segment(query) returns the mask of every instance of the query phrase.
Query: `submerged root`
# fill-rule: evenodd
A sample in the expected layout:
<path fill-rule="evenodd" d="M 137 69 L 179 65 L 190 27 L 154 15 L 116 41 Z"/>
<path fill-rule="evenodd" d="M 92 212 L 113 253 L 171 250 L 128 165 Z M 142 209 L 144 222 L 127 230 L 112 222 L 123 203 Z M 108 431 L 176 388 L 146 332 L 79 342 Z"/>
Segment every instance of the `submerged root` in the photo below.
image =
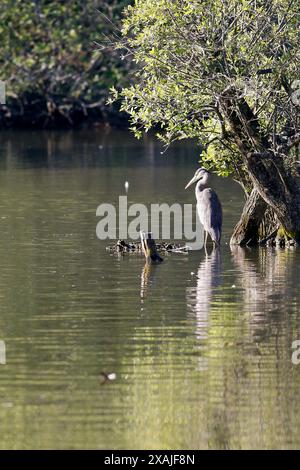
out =
<path fill-rule="evenodd" d="M 296 234 L 289 233 L 280 222 L 274 212 L 271 208 L 267 208 L 261 223 L 259 230 L 259 246 L 269 246 L 286 247 L 297 246 L 298 244 L 296 240 L 297 238 Z"/>
<path fill-rule="evenodd" d="M 259 241 L 259 245 L 264 246 L 278 246 L 283 248 L 286 247 L 294 247 L 298 246 L 298 244 L 294 237 L 285 230 L 283 226 L 278 226 L 274 231 L 270 233 L 270 235 Z"/>

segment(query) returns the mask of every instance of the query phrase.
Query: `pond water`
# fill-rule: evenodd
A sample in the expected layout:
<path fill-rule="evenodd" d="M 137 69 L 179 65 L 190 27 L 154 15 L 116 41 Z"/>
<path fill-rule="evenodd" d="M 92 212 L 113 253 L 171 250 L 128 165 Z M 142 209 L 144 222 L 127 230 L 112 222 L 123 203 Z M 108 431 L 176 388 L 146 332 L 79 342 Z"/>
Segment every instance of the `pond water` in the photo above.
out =
<path fill-rule="evenodd" d="M 91 131 L 51 133 L 41 132 L 1 132 L 0 137 L 0 340 L 6 343 L 6 364 L 0 364 L 0 447 L 8 449 L 156 449 L 193 449 L 300 448 L 300 366 L 292 363 L 292 342 L 300 338 L 300 293 L 299 284 L 300 250 L 229 248 L 229 237 L 243 204 L 243 195 L 238 185 L 229 180 L 214 178 L 213 185 L 223 202 L 224 218 L 224 234 L 221 251 L 205 256 L 203 251 L 169 255 L 161 265 L 145 268 L 143 257 L 138 255 L 119 257 L 110 255 L 105 249 L 107 242 L 98 240 L 95 231 L 97 222 L 96 209 L 101 202 L 117 202 L 119 194 L 124 194 L 124 181 L 130 181 L 128 197 L 130 202 L 194 202 L 194 192 L 183 189 L 197 166 L 197 150 L 193 143 L 177 145 L 161 156 L 161 145 L 149 136 L 137 142 L 127 132 Z M 103 382 L 101 372 L 116 374 L 116 380 Z"/>

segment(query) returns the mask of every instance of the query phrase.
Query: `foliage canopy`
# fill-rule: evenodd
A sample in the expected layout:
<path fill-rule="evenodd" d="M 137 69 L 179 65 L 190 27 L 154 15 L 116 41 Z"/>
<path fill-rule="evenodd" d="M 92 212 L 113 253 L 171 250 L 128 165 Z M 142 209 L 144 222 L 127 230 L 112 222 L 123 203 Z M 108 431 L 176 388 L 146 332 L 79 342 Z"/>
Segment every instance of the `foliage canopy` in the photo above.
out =
<path fill-rule="evenodd" d="M 221 175 L 232 175 L 245 182 L 247 177 L 243 161 L 229 122 L 220 105 L 223 95 L 230 90 L 238 112 L 241 98 L 245 100 L 258 122 L 261 136 L 268 141 L 272 150 L 279 153 L 280 145 L 296 134 L 299 127 L 299 107 L 293 98 L 298 97 L 296 89 L 299 76 L 299 50 L 300 38 L 299 29 L 300 11 L 298 2 L 287 0 L 156 0 L 136 0 L 134 5 L 127 8 L 122 30 L 123 37 L 119 39 L 117 47 L 123 49 L 139 66 L 132 85 L 120 91 L 112 89 L 113 98 L 123 98 L 122 110 L 129 112 L 134 133 L 139 137 L 142 129 L 148 130 L 160 124 L 159 136 L 168 145 L 175 139 L 196 138 L 203 148 L 202 159 L 207 167 L 213 167 Z M 245 124 L 244 133 L 251 151 L 257 151 L 257 144 L 252 142 Z"/>

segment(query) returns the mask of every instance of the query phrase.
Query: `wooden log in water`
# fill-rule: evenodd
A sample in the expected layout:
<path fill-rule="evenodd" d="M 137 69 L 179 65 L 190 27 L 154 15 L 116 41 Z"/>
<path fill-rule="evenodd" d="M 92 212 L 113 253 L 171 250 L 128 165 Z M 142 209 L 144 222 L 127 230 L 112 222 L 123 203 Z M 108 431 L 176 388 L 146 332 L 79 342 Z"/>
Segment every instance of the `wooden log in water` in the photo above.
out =
<path fill-rule="evenodd" d="M 134 241 L 118 240 L 116 244 L 106 246 L 106 250 L 114 254 L 122 255 L 129 254 L 137 254 L 144 253 L 143 248 L 141 241 Z M 178 253 L 185 254 L 189 252 L 190 250 L 189 246 L 176 243 L 172 243 L 164 241 L 156 242 L 156 249 L 158 253 L 164 253 L 168 254 L 173 253 Z"/>
<path fill-rule="evenodd" d="M 140 235 L 141 237 L 141 241 L 143 252 L 145 256 L 147 262 L 159 263 L 163 261 L 163 260 L 158 254 L 156 246 L 155 241 L 152 237 L 152 234 L 150 233 L 141 232 Z"/>

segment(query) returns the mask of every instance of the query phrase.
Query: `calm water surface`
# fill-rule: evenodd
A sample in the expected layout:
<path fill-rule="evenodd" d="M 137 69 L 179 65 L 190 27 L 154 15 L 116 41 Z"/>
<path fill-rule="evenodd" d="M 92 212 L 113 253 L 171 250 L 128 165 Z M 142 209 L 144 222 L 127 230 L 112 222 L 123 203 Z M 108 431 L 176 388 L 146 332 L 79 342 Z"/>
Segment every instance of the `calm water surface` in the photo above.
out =
<path fill-rule="evenodd" d="M 0 365 L 0 447 L 10 449 L 84 448 L 89 449 L 179 449 L 300 448 L 300 366 L 291 364 L 292 342 L 300 337 L 300 297 L 299 280 L 300 250 L 260 249 L 229 249 L 229 237 L 243 203 L 243 196 L 236 183 L 215 178 L 213 182 L 223 202 L 225 221 L 222 253 L 205 257 L 203 251 L 170 255 L 162 265 L 146 269 L 142 256 L 134 255 L 118 258 L 105 251 L 106 242 L 96 239 L 96 207 L 103 202 L 117 202 L 127 179 L 130 183 L 129 202 L 193 202 L 194 192 L 183 190 L 197 165 L 197 152 L 192 144 L 181 144 L 162 156 L 160 145 L 150 138 L 137 142 L 126 133 L 97 131 L 71 133 L 0 133 L 0 339 L 6 343 L 6 365 Z M 101 371 L 117 373 L 116 380 L 101 385 Z"/>

